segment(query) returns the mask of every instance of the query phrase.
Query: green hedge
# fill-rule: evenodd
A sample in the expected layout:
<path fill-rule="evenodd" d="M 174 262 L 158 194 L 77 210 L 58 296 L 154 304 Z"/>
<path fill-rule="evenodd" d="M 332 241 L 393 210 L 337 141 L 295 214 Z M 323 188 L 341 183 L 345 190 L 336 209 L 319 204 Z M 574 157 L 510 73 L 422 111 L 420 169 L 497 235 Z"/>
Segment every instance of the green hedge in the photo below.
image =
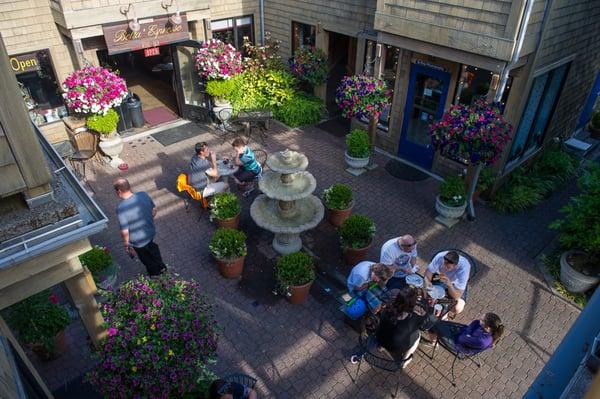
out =
<path fill-rule="evenodd" d="M 275 118 L 290 127 L 296 127 L 316 123 L 320 121 L 324 108 L 324 104 L 322 100 L 313 96 L 308 96 L 296 93 L 292 99 L 273 110 Z"/>

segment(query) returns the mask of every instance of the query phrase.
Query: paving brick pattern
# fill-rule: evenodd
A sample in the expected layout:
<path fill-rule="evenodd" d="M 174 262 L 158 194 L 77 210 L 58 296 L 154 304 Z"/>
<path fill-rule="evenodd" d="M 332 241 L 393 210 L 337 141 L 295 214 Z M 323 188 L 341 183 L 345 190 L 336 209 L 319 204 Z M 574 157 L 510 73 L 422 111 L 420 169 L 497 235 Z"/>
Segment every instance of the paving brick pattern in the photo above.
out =
<path fill-rule="evenodd" d="M 432 362 L 419 352 L 404 373 L 392 374 L 370 369 L 366 364 L 354 384 L 356 367 L 349 362 L 349 356 L 356 347 L 357 335 L 343 321 L 334 299 L 315 286 L 307 303 L 293 306 L 277 296 L 268 300 L 242 288 L 244 283 L 221 278 L 208 252 L 208 241 L 215 228 L 208 220 L 208 213 L 194 206 L 186 213 L 182 198 L 174 189 L 177 173 L 186 169 L 195 141 L 206 141 L 218 151 L 231 151 L 231 147 L 210 133 L 166 147 L 148 137 L 127 143 L 122 157 L 129 163 L 129 171 L 123 173 L 137 190 L 147 191 L 158 205 L 157 241 L 168 264 L 185 278 L 194 278 L 203 283 L 206 293 L 214 304 L 216 316 L 223 329 L 216 368 L 218 373 L 243 372 L 259 378 L 258 388 L 262 397 L 281 398 L 382 398 L 389 394 L 400 380 L 400 398 L 473 398 L 478 397 L 517 398 L 524 393 L 577 316 L 577 311 L 551 294 L 534 268 L 534 258 L 555 235 L 545 227 L 571 193 L 569 189 L 553 196 L 536 209 L 521 215 L 500 215 L 481 205 L 477 205 L 478 219 L 475 223 L 463 222 L 449 230 L 435 222 L 434 202 L 438 183 L 432 179 L 419 182 L 406 182 L 391 177 L 383 167 L 387 159 L 380 155 L 375 158 L 380 167 L 358 178 L 345 173 L 343 140 L 313 127 L 291 130 L 274 123 L 264 149 L 271 152 L 289 148 L 304 152 L 309 158 L 309 169 L 318 181 L 317 194 L 334 182 L 343 182 L 353 186 L 356 202 L 355 212 L 369 215 L 377 224 L 377 234 L 369 256 L 376 261 L 380 246 L 386 239 L 405 233 L 412 233 L 418 241 L 419 261 L 423 268 L 437 250 L 450 247 L 463 249 L 476 259 L 480 269 L 471 281 L 466 311 L 456 320 L 466 323 L 487 311 L 499 313 L 507 328 L 507 333 L 494 350 L 482 355 L 482 368 L 466 361 L 455 365 L 458 377 L 456 389 L 449 383 L 451 356 L 440 350 Z M 145 271 L 140 262 L 130 260 L 122 251 L 115 215 L 116 199 L 110 182 L 122 172 L 99 166 L 91 179 L 98 201 L 110 219 L 109 228 L 91 239 L 96 243 L 110 246 L 122 268 L 120 281 Z M 62 365 L 42 372 L 52 385 L 69 378 L 55 376 L 61 373 L 75 376 L 70 356 Z M 252 198 L 243 200 L 242 230 L 258 231 L 247 213 Z M 267 252 L 273 235 L 261 230 L 257 239 Z M 82 340 L 81 358 L 87 359 L 87 344 Z M 252 259 L 247 259 L 246 268 L 261 267 Z M 85 359 L 80 371 L 94 364 Z M 310 241 L 320 238 L 309 234 Z"/>

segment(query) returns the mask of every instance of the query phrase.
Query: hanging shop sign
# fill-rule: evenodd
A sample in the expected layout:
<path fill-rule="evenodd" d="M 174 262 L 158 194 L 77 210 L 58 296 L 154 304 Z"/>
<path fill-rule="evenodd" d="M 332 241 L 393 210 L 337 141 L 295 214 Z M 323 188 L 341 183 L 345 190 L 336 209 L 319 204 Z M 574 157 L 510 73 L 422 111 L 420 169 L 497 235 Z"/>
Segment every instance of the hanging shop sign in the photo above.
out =
<path fill-rule="evenodd" d="M 13 71 L 17 74 L 36 71 L 40 70 L 40 67 L 37 54 L 37 51 L 33 52 L 11 56 L 9 58 L 10 64 Z"/>
<path fill-rule="evenodd" d="M 150 57 L 160 55 L 160 48 L 158 47 L 150 47 L 152 48 L 148 48 L 144 49 L 144 57 Z"/>
<path fill-rule="evenodd" d="M 109 55 L 149 48 L 156 47 L 189 39 L 189 34 L 187 20 L 185 15 L 181 15 L 182 20 L 180 24 L 173 24 L 168 17 L 153 18 L 149 20 L 141 20 L 139 30 L 134 32 L 129 27 L 128 23 L 124 23 L 108 25 L 103 25 L 103 31 Z"/>

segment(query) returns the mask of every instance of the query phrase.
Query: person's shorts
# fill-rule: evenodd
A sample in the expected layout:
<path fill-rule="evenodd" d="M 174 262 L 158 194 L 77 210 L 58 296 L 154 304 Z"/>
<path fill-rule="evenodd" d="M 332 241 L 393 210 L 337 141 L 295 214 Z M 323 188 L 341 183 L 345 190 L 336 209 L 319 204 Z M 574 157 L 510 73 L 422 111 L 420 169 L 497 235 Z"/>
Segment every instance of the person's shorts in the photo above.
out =
<path fill-rule="evenodd" d="M 461 296 L 461 299 L 466 303 L 468 296 L 468 283 L 467 285 Z M 446 290 L 446 296 L 448 296 L 447 291 L 446 285 L 440 282 L 433 282 L 434 285 L 439 285 L 443 286 Z"/>

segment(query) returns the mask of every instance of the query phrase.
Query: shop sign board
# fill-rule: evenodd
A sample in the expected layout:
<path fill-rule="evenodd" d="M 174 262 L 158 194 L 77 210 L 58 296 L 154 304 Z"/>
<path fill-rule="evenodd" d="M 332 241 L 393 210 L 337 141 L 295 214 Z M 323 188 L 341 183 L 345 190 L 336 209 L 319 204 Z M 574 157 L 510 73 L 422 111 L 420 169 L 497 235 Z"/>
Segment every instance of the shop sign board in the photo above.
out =
<path fill-rule="evenodd" d="M 9 56 L 9 59 L 12 70 L 17 74 L 36 71 L 40 70 L 40 67 L 37 55 L 37 51 L 27 53 L 11 56 Z"/>
<path fill-rule="evenodd" d="M 158 47 L 150 47 L 152 48 L 148 48 L 144 49 L 144 57 L 150 57 L 160 55 L 160 48 Z"/>
<path fill-rule="evenodd" d="M 190 39 L 189 38 L 187 19 L 185 15 L 181 15 L 182 22 L 176 25 L 171 22 L 167 16 L 140 21 L 140 29 L 136 33 L 130 30 L 127 22 L 123 23 L 107 25 L 103 25 L 103 31 L 109 55 L 155 47 Z"/>

